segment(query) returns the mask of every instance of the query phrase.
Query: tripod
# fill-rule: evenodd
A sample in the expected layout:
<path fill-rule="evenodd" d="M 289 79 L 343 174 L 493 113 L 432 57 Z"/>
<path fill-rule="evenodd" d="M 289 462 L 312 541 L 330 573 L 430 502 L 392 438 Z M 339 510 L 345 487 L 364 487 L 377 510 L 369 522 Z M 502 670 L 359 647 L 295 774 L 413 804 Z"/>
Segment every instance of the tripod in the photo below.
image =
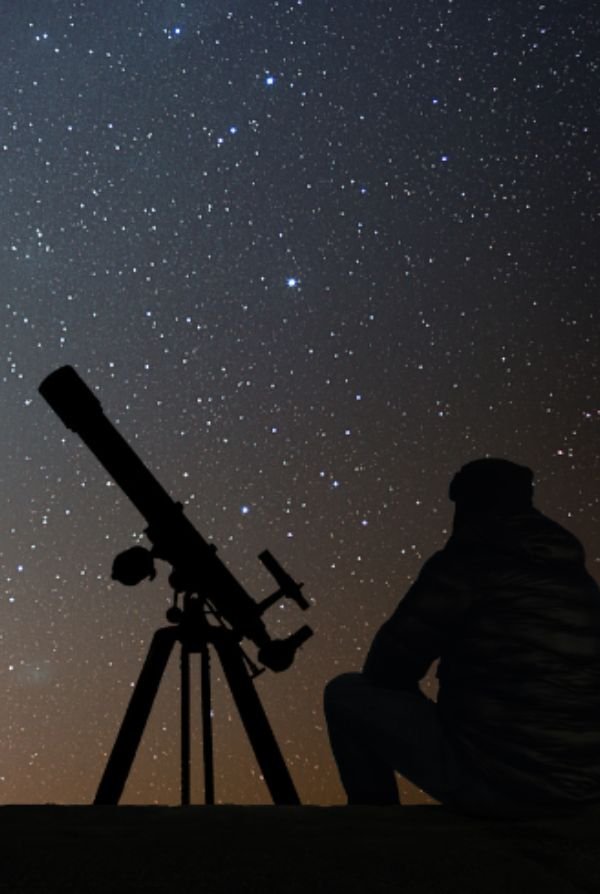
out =
<path fill-rule="evenodd" d="M 244 654 L 234 631 L 222 625 L 209 624 L 201 600 L 186 598 L 184 609 L 172 608 L 167 614 L 167 619 L 178 621 L 172 626 L 160 628 L 155 633 L 98 788 L 94 805 L 113 805 L 118 803 L 126 783 L 149 715 L 175 643 L 180 641 L 181 703 L 181 804 L 190 805 L 190 654 L 199 653 L 201 657 L 201 705 L 205 804 L 214 805 L 214 775 L 210 673 L 210 646 L 216 650 L 246 733 L 274 803 L 280 805 L 294 805 L 300 803 L 296 790 L 253 682 L 253 678 L 259 671 Z"/>

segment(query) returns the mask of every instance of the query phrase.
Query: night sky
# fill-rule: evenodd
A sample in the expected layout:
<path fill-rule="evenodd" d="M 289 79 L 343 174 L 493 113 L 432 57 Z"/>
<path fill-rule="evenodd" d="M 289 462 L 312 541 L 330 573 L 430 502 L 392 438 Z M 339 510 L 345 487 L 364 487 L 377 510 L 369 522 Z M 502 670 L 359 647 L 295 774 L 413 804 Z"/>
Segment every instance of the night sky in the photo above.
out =
<path fill-rule="evenodd" d="M 307 0 L 123 0 L 19 0 L 0 7 L 0 236 L 2 349 L 0 675 L 0 802 L 91 802 L 150 641 L 171 600 L 164 563 L 155 581 L 129 590 L 109 580 L 113 556 L 141 540 L 146 523 L 79 438 L 67 430 L 36 390 L 45 375 L 70 363 L 101 399 L 104 411 L 252 595 L 258 600 L 274 587 L 255 556 L 267 547 L 304 586 L 311 610 L 274 606 L 264 618 L 274 637 L 309 623 L 316 631 L 285 674 L 264 673 L 256 683 L 304 803 L 342 803 L 342 792 L 329 750 L 321 704 L 323 684 L 340 671 L 360 669 L 372 637 L 414 579 L 423 561 L 446 541 L 452 521 L 447 484 L 461 464 L 483 455 L 504 456 L 536 470 L 536 505 L 581 538 L 592 575 L 600 571 L 598 255 L 599 10 L 592 1 L 368 0 L 360 3 Z M 178 803 L 178 663 L 172 659 L 124 796 L 125 803 Z M 270 801 L 224 684 L 214 681 L 217 801 L 246 803 Z M 195 757 L 193 800 L 202 801 L 201 760 Z M 407 802 L 425 797 L 410 788 Z"/>

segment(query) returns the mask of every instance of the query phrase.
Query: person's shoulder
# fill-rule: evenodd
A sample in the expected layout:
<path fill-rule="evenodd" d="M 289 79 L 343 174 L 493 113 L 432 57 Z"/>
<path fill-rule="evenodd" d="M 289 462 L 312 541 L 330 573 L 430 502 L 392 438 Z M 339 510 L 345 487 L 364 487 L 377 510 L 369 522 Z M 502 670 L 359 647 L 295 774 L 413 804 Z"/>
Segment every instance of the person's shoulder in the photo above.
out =
<path fill-rule="evenodd" d="M 432 554 L 424 563 L 421 567 L 420 576 L 424 574 L 436 572 L 435 571 L 446 566 L 451 560 L 451 555 L 448 551 L 448 544 L 444 548 Z"/>

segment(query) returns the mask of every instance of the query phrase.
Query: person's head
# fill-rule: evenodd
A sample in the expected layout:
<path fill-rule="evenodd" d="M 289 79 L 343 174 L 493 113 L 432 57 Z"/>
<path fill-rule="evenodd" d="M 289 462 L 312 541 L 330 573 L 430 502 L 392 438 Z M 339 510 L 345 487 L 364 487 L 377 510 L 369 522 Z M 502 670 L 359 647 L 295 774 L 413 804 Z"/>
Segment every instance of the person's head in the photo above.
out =
<path fill-rule="evenodd" d="M 456 514 L 462 516 L 473 513 L 484 514 L 513 514 L 525 511 L 532 507 L 533 491 L 533 473 L 531 469 L 503 459 L 485 458 L 467 463 L 457 472 L 450 484 L 449 497 L 456 505 Z"/>

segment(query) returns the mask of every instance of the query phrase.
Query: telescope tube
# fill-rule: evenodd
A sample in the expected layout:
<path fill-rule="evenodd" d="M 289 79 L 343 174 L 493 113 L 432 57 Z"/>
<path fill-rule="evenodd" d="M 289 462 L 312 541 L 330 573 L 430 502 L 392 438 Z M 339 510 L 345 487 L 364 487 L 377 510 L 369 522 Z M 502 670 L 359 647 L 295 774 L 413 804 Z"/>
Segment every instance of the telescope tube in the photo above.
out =
<path fill-rule="evenodd" d="M 260 608 L 216 555 L 216 547 L 205 540 L 185 516 L 181 505 L 172 499 L 105 415 L 100 402 L 71 366 L 64 366 L 50 374 L 39 387 L 40 393 L 68 428 L 76 432 L 147 521 L 146 534 L 155 547 L 155 555 L 171 564 L 179 580 L 185 581 L 189 591 L 209 600 L 218 612 L 240 636 L 250 638 L 268 657 L 271 640 L 260 617 Z"/>

